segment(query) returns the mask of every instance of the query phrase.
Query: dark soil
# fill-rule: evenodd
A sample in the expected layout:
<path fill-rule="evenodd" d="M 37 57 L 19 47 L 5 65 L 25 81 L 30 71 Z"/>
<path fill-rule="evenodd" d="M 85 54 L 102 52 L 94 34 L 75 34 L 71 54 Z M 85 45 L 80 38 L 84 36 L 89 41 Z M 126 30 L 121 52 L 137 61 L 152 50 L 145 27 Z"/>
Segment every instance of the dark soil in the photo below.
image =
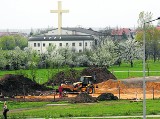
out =
<path fill-rule="evenodd" d="M 97 102 L 96 98 L 94 98 L 88 94 L 86 93 L 81 93 L 79 94 L 78 94 L 75 98 L 71 100 L 71 103 L 90 103 Z"/>
<path fill-rule="evenodd" d="M 97 100 L 100 101 L 113 100 L 118 100 L 118 97 L 113 95 L 112 93 L 103 93 L 97 97 Z"/>
<path fill-rule="evenodd" d="M 65 71 L 60 72 L 55 76 L 48 82 L 45 84 L 50 85 L 58 85 L 65 82 L 66 81 L 70 81 L 72 83 L 79 81 L 80 76 L 92 76 L 96 79 L 96 83 L 100 83 L 102 82 L 110 79 L 117 80 L 117 78 L 108 70 L 106 69 L 108 68 L 94 67 L 90 67 L 85 69 L 81 72 L 77 71 L 73 69 L 68 70 L 70 71 L 64 72 Z"/>
<path fill-rule="evenodd" d="M 8 74 L 6 75 L 2 78 L 0 80 L 0 94 L 1 92 L 3 96 L 7 96 L 12 97 L 19 95 L 20 96 L 25 94 L 26 95 L 36 95 L 36 92 L 39 91 L 43 91 L 50 90 L 44 86 L 32 81 L 32 80 L 21 75 L 18 75 Z"/>
<path fill-rule="evenodd" d="M 81 75 L 89 75 L 95 77 L 96 81 L 96 83 L 101 83 L 102 82 L 110 79 L 117 80 L 117 78 L 108 70 L 107 69 L 107 68 L 92 67 L 91 68 L 87 68 L 82 71 Z"/>

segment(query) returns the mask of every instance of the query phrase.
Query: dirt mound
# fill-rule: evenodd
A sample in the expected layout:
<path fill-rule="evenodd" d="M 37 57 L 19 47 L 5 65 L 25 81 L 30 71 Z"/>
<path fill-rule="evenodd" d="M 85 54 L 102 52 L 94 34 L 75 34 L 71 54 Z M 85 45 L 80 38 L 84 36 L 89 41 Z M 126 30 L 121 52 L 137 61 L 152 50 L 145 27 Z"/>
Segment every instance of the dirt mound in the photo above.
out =
<path fill-rule="evenodd" d="M 98 93 L 104 93 L 108 92 L 109 93 L 118 94 L 120 90 L 121 95 L 122 94 L 129 93 L 142 92 L 143 84 L 143 78 L 141 77 L 137 78 L 133 78 L 120 80 L 112 80 L 112 79 L 96 84 L 99 86 L 97 87 L 95 92 Z M 156 90 L 160 90 L 160 77 L 155 77 L 149 76 L 151 77 L 146 77 L 146 90 L 153 90 L 153 88 Z"/>
<path fill-rule="evenodd" d="M 93 98 L 93 97 L 86 93 L 82 93 L 78 94 L 72 101 L 71 99 L 71 103 L 90 103 L 97 102 L 96 98 Z"/>
<path fill-rule="evenodd" d="M 121 81 L 117 80 L 110 79 L 108 80 L 97 84 L 98 86 L 98 88 L 96 88 L 96 93 L 104 93 L 108 92 L 117 93 L 117 90 L 119 87 L 123 89 L 126 89 L 126 87 Z"/>
<path fill-rule="evenodd" d="M 66 81 L 70 81 L 72 83 L 79 81 L 80 76 L 92 76 L 96 79 L 96 83 L 99 83 L 105 81 L 109 79 L 113 79 L 115 80 L 117 79 L 110 71 L 105 68 L 94 67 L 90 67 L 85 69 L 81 72 L 77 71 L 78 70 L 71 69 L 67 71 L 62 71 L 56 74 L 51 80 L 44 84 L 50 85 L 55 84 L 55 85 L 59 85 L 60 83 L 64 83 Z"/>
<path fill-rule="evenodd" d="M 8 74 L 6 75 L 2 78 L 0 80 L 0 92 L 5 96 L 13 97 L 17 95 L 31 95 L 35 94 L 37 90 L 39 91 L 50 90 L 44 86 L 41 85 L 37 83 L 32 81 L 32 80 L 21 75 L 18 75 Z"/>
<path fill-rule="evenodd" d="M 117 78 L 108 70 L 107 69 L 107 68 L 92 67 L 91 68 L 87 68 L 82 71 L 81 75 L 89 75 L 95 77 L 97 83 L 100 83 L 107 80 L 111 79 L 116 80 Z"/>
<path fill-rule="evenodd" d="M 71 69 L 67 71 L 62 71 L 58 73 L 51 79 L 46 83 L 44 84 L 49 85 L 55 84 L 53 85 L 59 85 L 60 83 L 64 83 L 66 81 L 74 82 L 78 81 L 78 77 L 80 77 L 80 75 L 78 71 L 73 69 Z"/>
<path fill-rule="evenodd" d="M 146 88 L 149 89 L 153 89 L 153 88 L 157 90 L 160 90 L 160 82 L 146 82 Z"/>
<path fill-rule="evenodd" d="M 118 80 L 109 79 L 109 80 L 99 83 L 98 82 L 98 87 L 103 88 L 107 88 L 105 87 L 110 88 L 116 88 L 120 87 L 124 88 L 127 86 L 123 85 L 125 84 Z"/>
<path fill-rule="evenodd" d="M 98 102 L 99 101 L 112 100 L 118 100 L 118 97 L 113 95 L 112 93 L 103 93 L 97 97 Z"/>
<path fill-rule="evenodd" d="M 143 87 L 143 77 L 135 77 L 137 78 L 133 78 L 125 79 L 121 80 L 122 83 L 129 88 L 139 88 Z M 145 80 L 148 86 L 147 85 L 148 89 L 150 87 L 155 87 L 155 85 L 159 85 L 155 83 L 158 82 L 160 82 L 160 77 L 158 76 L 148 76 L 150 77 L 145 77 Z"/>

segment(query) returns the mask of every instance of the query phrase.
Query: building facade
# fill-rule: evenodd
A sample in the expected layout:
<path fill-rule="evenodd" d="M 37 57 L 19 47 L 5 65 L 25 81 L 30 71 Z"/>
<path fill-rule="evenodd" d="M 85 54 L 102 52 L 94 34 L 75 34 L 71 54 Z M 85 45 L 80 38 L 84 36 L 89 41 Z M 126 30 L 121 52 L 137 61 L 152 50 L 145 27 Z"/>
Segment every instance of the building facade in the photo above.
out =
<path fill-rule="evenodd" d="M 85 51 L 85 49 L 91 50 L 93 45 L 94 45 L 94 38 L 90 35 L 46 35 L 44 36 L 38 36 L 30 37 L 28 41 L 28 46 L 37 51 L 41 53 L 45 53 L 46 52 L 48 47 L 52 45 L 56 46 L 56 49 L 68 47 L 72 49 L 73 51 L 77 52 L 81 52 Z"/>
<path fill-rule="evenodd" d="M 123 28 L 119 29 L 113 29 L 111 33 L 111 37 L 112 36 L 114 40 L 126 40 L 130 38 L 133 39 L 134 37 L 133 31 L 129 28 Z"/>

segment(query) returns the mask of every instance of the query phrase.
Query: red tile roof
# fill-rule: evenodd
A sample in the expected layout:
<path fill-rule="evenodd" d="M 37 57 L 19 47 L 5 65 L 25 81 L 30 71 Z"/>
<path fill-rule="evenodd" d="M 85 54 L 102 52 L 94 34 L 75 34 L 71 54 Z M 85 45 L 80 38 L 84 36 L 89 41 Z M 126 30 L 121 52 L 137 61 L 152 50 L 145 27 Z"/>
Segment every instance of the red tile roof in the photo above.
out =
<path fill-rule="evenodd" d="M 119 29 L 115 30 L 117 29 L 112 30 L 111 35 L 120 35 L 120 37 L 123 33 L 124 32 L 126 34 L 128 34 L 132 31 L 128 28 L 121 28 L 123 29 Z"/>
<path fill-rule="evenodd" d="M 17 32 L 0 32 L 0 36 L 10 35 L 14 35 L 19 33 Z"/>
<path fill-rule="evenodd" d="M 159 30 L 160 30 L 160 26 L 155 27 Z"/>

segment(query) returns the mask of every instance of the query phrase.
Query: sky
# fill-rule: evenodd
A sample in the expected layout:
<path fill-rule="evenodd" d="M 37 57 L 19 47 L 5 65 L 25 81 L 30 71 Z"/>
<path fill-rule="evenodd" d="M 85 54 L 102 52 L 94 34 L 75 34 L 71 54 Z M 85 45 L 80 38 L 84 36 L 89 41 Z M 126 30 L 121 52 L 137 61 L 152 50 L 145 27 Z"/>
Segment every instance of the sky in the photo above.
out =
<path fill-rule="evenodd" d="M 160 17 L 160 0 L 61 0 L 62 2 L 62 9 L 67 10 L 69 10 L 69 13 L 66 13 L 62 14 L 62 27 L 89 27 L 94 28 L 92 27 L 104 28 L 109 26 L 112 27 L 122 27 L 120 28 L 136 27 L 139 13 L 143 11 L 147 12 L 151 12 L 153 15 L 153 19 Z M 52 27 L 57 28 L 58 26 L 58 18 L 57 14 L 53 13 L 50 13 L 50 10 L 56 10 L 58 7 L 58 0 L 0 0 L 0 29 L 20 29 L 43 28 Z M 158 22 L 154 23 L 155 24 Z"/>

